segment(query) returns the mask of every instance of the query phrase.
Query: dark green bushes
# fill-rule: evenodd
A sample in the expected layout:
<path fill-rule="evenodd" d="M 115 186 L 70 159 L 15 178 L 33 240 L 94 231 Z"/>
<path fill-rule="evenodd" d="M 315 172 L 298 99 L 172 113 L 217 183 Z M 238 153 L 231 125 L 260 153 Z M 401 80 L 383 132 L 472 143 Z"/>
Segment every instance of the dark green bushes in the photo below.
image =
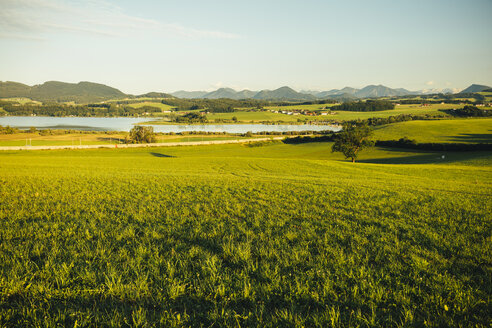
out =
<path fill-rule="evenodd" d="M 470 105 L 467 105 L 462 108 L 454 109 L 447 110 L 446 112 L 454 116 L 463 117 L 485 117 L 492 116 L 492 112 L 491 110 L 487 110 L 479 109 L 478 107 Z"/>
<path fill-rule="evenodd" d="M 392 110 L 395 108 L 395 104 L 389 101 L 381 100 L 366 100 L 368 101 L 348 102 L 344 103 L 331 107 L 331 111 L 356 111 L 360 112 L 377 111 Z"/>

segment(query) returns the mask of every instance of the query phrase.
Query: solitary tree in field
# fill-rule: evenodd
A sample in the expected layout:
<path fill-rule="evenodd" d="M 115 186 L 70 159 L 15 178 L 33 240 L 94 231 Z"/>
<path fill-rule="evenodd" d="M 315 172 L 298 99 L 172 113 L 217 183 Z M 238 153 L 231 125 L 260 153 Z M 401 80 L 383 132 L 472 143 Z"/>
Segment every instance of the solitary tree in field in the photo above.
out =
<path fill-rule="evenodd" d="M 151 143 L 156 142 L 156 139 L 155 134 L 153 131 L 153 127 L 149 126 L 145 126 L 137 125 L 135 127 L 130 130 L 129 138 L 125 138 L 125 142 L 128 143 Z"/>
<path fill-rule="evenodd" d="M 372 135 L 372 130 L 366 125 L 344 124 L 341 132 L 337 134 L 335 138 L 335 142 L 332 148 L 332 152 L 340 152 L 344 154 L 346 158 L 351 158 L 352 162 L 355 162 L 359 151 L 365 148 L 372 146 L 373 142 L 368 139 Z"/>

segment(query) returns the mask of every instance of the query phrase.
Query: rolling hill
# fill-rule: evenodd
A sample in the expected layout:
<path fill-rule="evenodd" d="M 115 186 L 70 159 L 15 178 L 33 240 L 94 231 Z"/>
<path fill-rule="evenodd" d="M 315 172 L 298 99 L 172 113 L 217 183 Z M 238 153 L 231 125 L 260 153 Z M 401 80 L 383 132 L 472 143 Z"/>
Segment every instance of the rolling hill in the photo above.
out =
<path fill-rule="evenodd" d="M 64 102 L 73 101 L 77 103 L 81 103 L 96 102 L 127 97 L 127 95 L 117 89 L 101 84 L 89 82 L 69 83 L 55 81 L 51 81 L 38 85 L 30 86 L 15 82 L 8 82 L 0 82 L 0 98 L 24 97 L 39 101 L 55 101 Z"/>
<path fill-rule="evenodd" d="M 21 83 L 8 81 L 4 82 L 0 81 L 0 98 L 24 97 L 26 98 L 29 94 L 31 87 L 27 85 Z"/>

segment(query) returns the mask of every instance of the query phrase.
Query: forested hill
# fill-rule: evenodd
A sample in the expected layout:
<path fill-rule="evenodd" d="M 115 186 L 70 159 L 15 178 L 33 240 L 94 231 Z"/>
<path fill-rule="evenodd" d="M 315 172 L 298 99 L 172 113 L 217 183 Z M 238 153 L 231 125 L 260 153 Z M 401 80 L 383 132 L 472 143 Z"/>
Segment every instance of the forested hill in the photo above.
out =
<path fill-rule="evenodd" d="M 50 81 L 39 85 L 31 86 L 15 82 L 6 81 L 8 82 L 0 82 L 0 98 L 24 97 L 39 101 L 56 101 L 60 102 L 73 101 L 77 103 L 83 103 L 98 102 L 113 99 L 124 98 L 128 96 L 117 89 L 101 84 L 89 82 L 69 83 L 54 81 Z"/>

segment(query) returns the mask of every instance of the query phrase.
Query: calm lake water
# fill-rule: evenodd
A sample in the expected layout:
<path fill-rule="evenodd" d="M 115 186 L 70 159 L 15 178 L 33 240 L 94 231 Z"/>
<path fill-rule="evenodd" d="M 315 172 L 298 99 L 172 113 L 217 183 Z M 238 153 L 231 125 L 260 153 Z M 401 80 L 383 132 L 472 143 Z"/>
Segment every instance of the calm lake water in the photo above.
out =
<path fill-rule="evenodd" d="M 93 131 L 128 131 L 137 123 L 149 121 L 149 118 L 138 118 L 116 117 L 112 118 L 92 117 L 60 117 L 4 116 L 0 118 L 0 125 L 27 129 L 31 127 L 35 127 L 39 129 L 67 129 Z M 336 131 L 340 128 L 326 125 L 278 125 L 256 124 L 217 124 L 195 125 L 159 125 L 145 124 L 153 127 L 155 132 L 160 132 L 167 133 L 172 132 L 176 133 L 190 131 L 216 132 L 239 133 L 245 133 L 249 131 L 254 133 L 259 132 L 266 132 L 311 131 L 318 131 L 329 130 Z"/>

